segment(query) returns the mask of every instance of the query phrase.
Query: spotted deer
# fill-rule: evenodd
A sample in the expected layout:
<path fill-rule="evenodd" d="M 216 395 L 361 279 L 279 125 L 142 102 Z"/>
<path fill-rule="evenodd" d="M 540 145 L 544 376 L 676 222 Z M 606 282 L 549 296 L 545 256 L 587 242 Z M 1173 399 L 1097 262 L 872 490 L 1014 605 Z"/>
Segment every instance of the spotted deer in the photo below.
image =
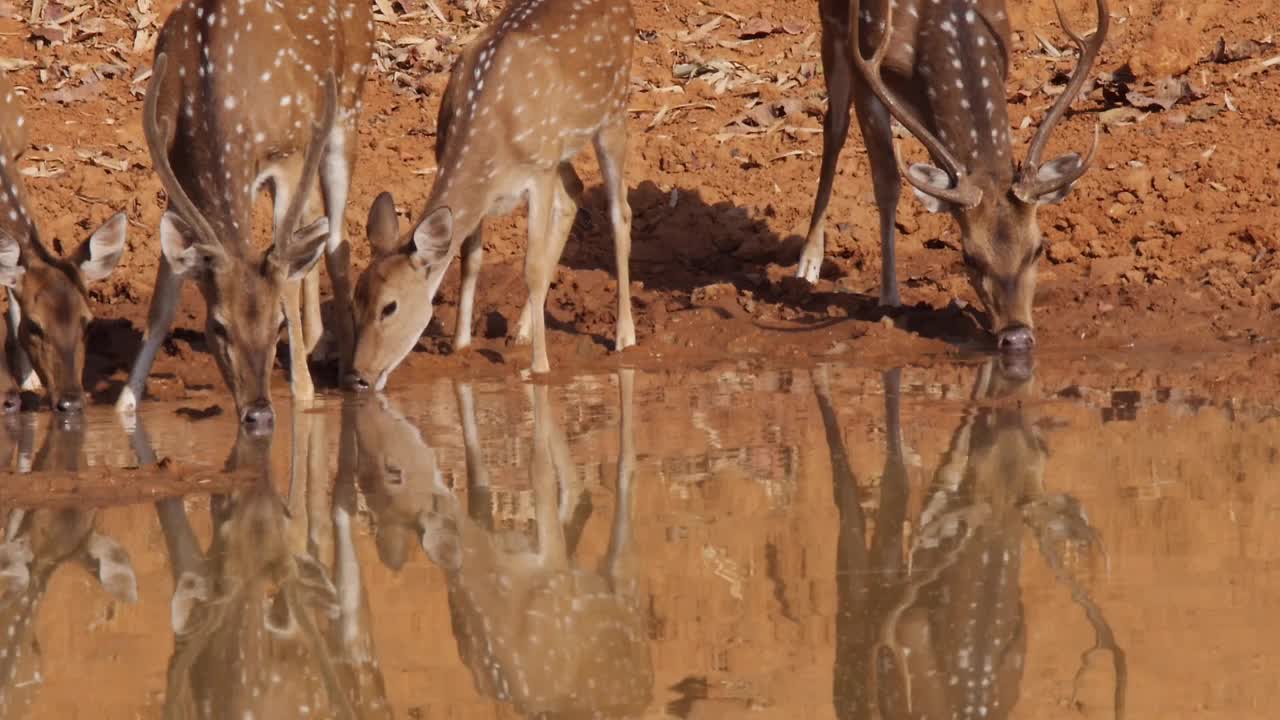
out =
<path fill-rule="evenodd" d="M 26 190 L 18 164 L 28 145 L 28 127 L 21 103 L 8 79 L 0 75 L 0 283 L 8 292 L 9 362 L 16 382 L 23 390 L 34 391 L 46 387 L 53 408 L 60 413 L 80 412 L 84 402 L 83 375 L 88 327 L 94 317 L 87 285 L 105 279 L 114 271 L 125 250 L 127 219 L 123 212 L 115 214 L 67 257 L 60 257 L 44 244 L 28 203 Z M 5 410 L 17 409 L 16 397 L 5 392 Z"/>
<path fill-rule="evenodd" d="M 1083 88 L 1106 37 L 1110 19 L 1106 0 L 1097 0 L 1098 28 L 1087 38 L 1074 31 L 1059 8 L 1059 20 L 1081 54 L 1064 90 L 1040 122 L 1021 167 L 1014 166 L 1005 93 L 1011 31 L 1004 0 L 820 0 L 823 66 L 829 95 L 820 177 L 810 226 L 797 275 L 816 283 L 824 257 L 824 224 L 839 155 L 848 135 L 850 103 L 854 107 L 868 153 L 879 216 L 882 257 L 880 303 L 896 307 L 899 303 L 895 263 L 895 219 L 903 174 L 927 211 L 951 213 L 961 228 L 962 257 L 971 283 L 986 309 L 998 347 L 1011 351 L 1028 351 L 1035 343 L 1032 312 L 1037 263 L 1045 248 L 1037 222 L 1038 206 L 1061 202 L 1089 168 L 1098 146 L 1098 130 L 1087 156 L 1072 152 L 1044 163 L 1041 159 L 1051 133 Z M 899 170 L 890 119 L 896 119 L 924 145 L 935 164 L 917 163 Z"/>
<path fill-rule="evenodd" d="M 41 645 L 37 636 L 40 609 L 56 571 L 66 565 L 79 565 L 93 575 L 104 590 L 116 601 L 132 603 L 137 601 L 137 580 L 129 555 L 116 540 L 97 531 L 98 510 L 90 507 L 10 508 L 0 547 L 0 717 L 15 719 L 29 716 L 43 682 Z M 84 467 L 85 426 L 78 420 L 50 423 L 40 448 L 32 454 L 36 430 L 35 418 L 27 417 L 16 431 L 18 468 L 9 467 L 12 454 L 0 460 L 7 470 L 23 473 L 34 471 L 75 471 Z"/>
<path fill-rule="evenodd" d="M 186 0 L 168 17 L 157 40 L 153 75 L 146 94 L 143 122 L 152 160 L 169 200 L 160 224 L 161 256 L 143 344 L 116 408 L 131 413 L 144 393 L 147 376 L 176 313 L 180 287 L 186 278 L 195 279 L 206 302 L 206 340 L 233 395 L 242 422 L 262 430 L 275 422 L 269 389 L 277 342 L 287 327 L 293 395 L 298 402 L 310 402 L 314 391 L 306 357 L 320 339 L 318 272 L 311 271 L 323 250 L 334 289 L 338 344 L 343 354 L 351 347 L 349 252 L 343 236 L 343 220 L 355 155 L 357 123 L 363 86 L 372 51 L 372 22 L 368 3 L 355 0 Z M 264 253 L 251 248 L 251 214 L 256 196 L 269 188 L 274 205 L 272 243 Z M 302 225 L 303 213 L 320 218 Z"/>
<path fill-rule="evenodd" d="M 934 476 L 911 536 L 903 541 L 910 503 L 908 475 L 903 449 L 900 404 L 900 369 L 888 372 L 885 379 L 887 453 L 873 533 L 869 533 L 855 477 L 850 469 L 827 379 L 820 370 L 814 387 L 831 451 L 834 493 L 839 514 L 835 703 L 841 717 L 882 717 L 886 718 L 951 717 L 968 720 L 1011 717 L 1019 696 L 1028 635 L 1020 585 L 1024 530 L 1029 529 L 1038 541 L 1042 556 L 1084 612 L 1096 634 L 1094 646 L 1084 653 L 1107 652 L 1115 664 L 1115 717 L 1123 716 L 1126 682 L 1125 659 L 1102 612 L 1063 563 L 1062 545 L 1096 546 L 1099 541 L 1079 502 L 1069 495 L 1052 493 L 1043 484 L 1048 449 L 1032 411 L 1016 401 L 1029 395 L 1034 378 L 1027 368 L 989 361 L 979 369 L 970 403 Z"/>
<path fill-rule="evenodd" d="M 459 351 L 471 345 L 474 298 L 483 252 L 482 225 L 484 218 L 507 213 L 526 198 L 528 202 L 528 242 L 525 255 L 525 276 L 528 292 L 516 335 L 519 342 L 532 341 L 532 371 L 548 373 L 544 303 L 576 212 L 583 184 L 570 162 L 590 140 L 594 145 L 609 202 L 615 245 L 619 299 L 615 347 L 620 350 L 635 344 L 629 273 L 631 212 L 625 186 L 626 121 L 634 22 L 629 0 L 513 0 L 496 20 L 465 49 L 453 69 L 440 105 L 435 152 L 438 170 L 423 213 L 407 237 L 401 237 L 392 196 L 383 192 L 371 207 L 367 230 L 374 257 L 357 285 L 355 303 L 358 334 L 353 370 L 346 382 L 357 389 L 383 388 L 389 375 L 411 351 L 434 315 L 433 302 L 453 256 L 462 251 L 461 292 L 452 348 Z"/>
<path fill-rule="evenodd" d="M 633 566 L 630 523 L 635 455 L 632 418 L 633 370 L 620 371 L 621 413 L 617 495 L 609 546 L 597 572 L 576 567 L 563 487 L 575 471 L 557 421 L 544 385 L 531 388 L 535 430 L 530 471 L 536 528 L 532 541 L 523 531 L 494 529 L 488 477 L 482 461 L 474 403 L 469 385 L 457 385 L 465 448 L 467 487 L 465 507 L 440 480 L 433 452 L 413 425 L 383 403 L 365 403 L 355 416 L 361 472 L 374 476 L 373 481 L 432 499 L 416 503 L 416 511 L 384 514 L 399 525 L 397 536 L 415 535 L 431 559 L 445 571 L 454 633 L 460 654 L 481 694 L 512 705 L 520 715 L 531 717 L 634 717 L 648 706 L 654 678 L 646 628 Z"/>
<path fill-rule="evenodd" d="M 180 498 L 157 502 L 157 511 L 167 546 L 175 587 L 171 602 L 171 622 L 176 641 L 167 674 L 165 717 L 271 718 L 292 717 L 392 718 L 373 642 L 368 600 L 354 543 L 355 489 L 351 474 L 338 473 L 336 484 L 325 463 L 308 464 L 299 498 L 282 499 L 274 488 L 270 464 L 270 437 L 259 437 L 242 430 L 227 467 L 260 467 L 260 481 L 233 494 L 211 497 L 214 533 L 207 551 L 202 550 Z M 299 448 L 318 447 L 326 442 L 322 423 L 302 429 Z M 141 463 L 154 459 L 144 436 L 134 435 Z M 293 531 L 303 518 L 307 527 L 301 538 Z"/>

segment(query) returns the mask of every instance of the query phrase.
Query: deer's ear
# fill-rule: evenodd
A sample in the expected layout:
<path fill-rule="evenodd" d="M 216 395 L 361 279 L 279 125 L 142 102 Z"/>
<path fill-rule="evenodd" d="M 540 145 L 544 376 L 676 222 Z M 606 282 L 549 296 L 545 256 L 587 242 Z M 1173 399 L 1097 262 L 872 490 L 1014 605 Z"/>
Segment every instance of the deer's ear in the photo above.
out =
<path fill-rule="evenodd" d="M 92 282 L 104 279 L 115 270 L 124 252 L 128 225 L 126 213 L 120 212 L 114 215 L 95 231 L 78 249 L 75 258 L 86 281 Z"/>
<path fill-rule="evenodd" d="M 21 247 L 17 240 L 5 232 L 0 232 L 0 286 L 15 289 L 20 286 L 25 269 L 21 264 Z"/>
<path fill-rule="evenodd" d="M 431 267 L 446 262 L 451 255 L 453 232 L 453 217 L 450 209 L 442 206 L 426 216 L 414 230 L 412 247 L 410 249 L 414 262 L 422 267 Z"/>
<path fill-rule="evenodd" d="M 195 243 L 194 233 L 187 223 L 178 215 L 172 211 L 166 211 L 162 216 L 160 226 L 160 238 L 163 255 L 176 275 L 186 276 L 207 272 L 215 272 L 224 266 L 226 259 L 225 253 L 221 247 Z"/>
<path fill-rule="evenodd" d="M 179 635 L 187 632 L 192 613 L 200 605 L 208 601 L 211 597 L 211 584 L 207 578 L 201 574 L 190 572 L 185 572 L 178 578 L 171 601 L 171 624 L 173 632 Z"/>
<path fill-rule="evenodd" d="M 916 185 L 923 185 L 941 190 L 948 190 L 951 185 L 951 178 L 944 170 L 924 163 L 914 163 L 906 170 L 915 182 L 912 186 L 913 192 L 928 212 L 935 213 L 951 210 L 951 204 L 922 190 Z"/>
<path fill-rule="evenodd" d="M 369 240 L 373 252 L 378 255 L 389 255 L 399 250 L 399 226 L 392 194 L 384 191 L 378 195 L 370 209 L 366 227 Z"/>
<path fill-rule="evenodd" d="M 1036 181 L 1043 183 L 1052 183 L 1077 172 L 1083 160 L 1079 154 L 1073 152 L 1054 159 L 1040 166 L 1036 175 Z M 1070 193 L 1076 183 L 1072 182 L 1064 184 L 1033 199 L 1037 205 L 1057 204 L 1063 201 Z"/>
<path fill-rule="evenodd" d="M 287 248 L 282 249 L 275 245 L 269 250 L 267 258 L 271 270 L 282 275 L 290 281 L 295 281 L 307 274 L 319 259 L 324 249 L 329 233 L 328 219 L 322 216 L 315 221 L 294 231 Z"/>
<path fill-rule="evenodd" d="M 101 584 L 105 590 L 118 600 L 129 603 L 137 602 L 137 579 L 127 551 L 114 539 L 94 532 L 90 537 L 87 544 L 88 564 L 91 570 L 95 570 Z"/>

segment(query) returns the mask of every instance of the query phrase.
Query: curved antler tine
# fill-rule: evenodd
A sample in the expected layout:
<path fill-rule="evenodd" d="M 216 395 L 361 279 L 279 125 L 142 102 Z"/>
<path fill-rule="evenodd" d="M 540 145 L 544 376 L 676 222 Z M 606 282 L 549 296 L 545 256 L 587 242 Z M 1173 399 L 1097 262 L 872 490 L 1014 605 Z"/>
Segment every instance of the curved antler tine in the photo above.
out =
<path fill-rule="evenodd" d="M 182 187 L 168 160 L 170 122 L 159 118 L 158 108 L 162 85 L 168 65 L 168 56 L 164 53 L 158 53 L 153 63 L 152 76 L 146 92 L 143 117 L 143 127 L 154 169 L 160 177 L 161 183 L 177 212 L 196 234 L 198 243 L 218 246 L 217 235 L 208 221 L 195 205 Z"/>
<path fill-rule="evenodd" d="M 1081 91 L 1103 45 L 1109 26 L 1109 10 L 1106 0 L 1096 0 L 1098 22 L 1096 30 L 1087 38 L 1078 34 L 1067 21 L 1059 3 L 1055 0 L 1055 7 L 1064 31 L 1078 47 L 1080 54 L 1076 67 L 1069 79 L 1067 86 L 1045 116 L 1032 139 L 1024 166 L 1023 179 L 1033 185 L 1043 151 L 1052 130 Z"/>
<path fill-rule="evenodd" d="M 275 230 L 274 244 L 279 247 L 284 247 L 291 239 L 307 201 L 312 179 L 317 174 L 322 153 L 328 140 L 336 114 L 337 97 L 336 78 L 331 70 L 326 75 L 324 81 L 324 109 L 319 123 L 314 126 L 311 140 L 304 155 L 303 166 L 298 185 L 284 216 Z"/>
<path fill-rule="evenodd" d="M 971 184 L 966 182 L 957 182 L 953 188 L 942 188 L 922 182 L 909 172 L 896 141 L 894 145 L 895 160 L 901 176 L 913 187 L 921 192 L 961 208 L 968 209 L 975 207 L 981 202 L 982 191 Z"/>
<path fill-rule="evenodd" d="M 1073 169 L 1051 179 L 1040 180 L 1037 175 L 1029 174 L 1015 186 L 1015 195 L 1024 202 L 1033 203 L 1038 198 L 1074 184 L 1086 173 L 1095 158 L 1098 149 L 1100 145 L 1101 123 L 1097 123 L 1095 127 L 1094 139 L 1088 152 Z"/>

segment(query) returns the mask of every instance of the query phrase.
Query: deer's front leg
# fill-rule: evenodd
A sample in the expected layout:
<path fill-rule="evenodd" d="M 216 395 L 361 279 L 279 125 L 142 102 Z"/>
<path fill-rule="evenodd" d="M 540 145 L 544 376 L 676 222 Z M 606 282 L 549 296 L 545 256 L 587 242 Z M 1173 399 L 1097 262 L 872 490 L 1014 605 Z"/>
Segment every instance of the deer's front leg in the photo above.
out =
<path fill-rule="evenodd" d="M 882 256 L 880 304 L 886 307 L 898 307 L 900 303 L 896 273 L 895 248 L 896 212 L 901 192 L 901 177 L 898 169 L 892 135 L 891 120 L 887 107 L 867 88 L 859 87 L 855 107 L 867 150 L 872 174 L 874 195 L 878 207 Z"/>
<path fill-rule="evenodd" d="M 145 393 L 146 380 L 152 367 L 157 353 L 166 338 L 175 316 L 183 277 L 174 272 L 167 258 L 161 255 L 148 316 L 148 323 L 142 347 L 136 357 L 127 382 L 119 395 L 116 405 L 117 412 L 128 414 L 135 411 L 139 402 Z"/>
<path fill-rule="evenodd" d="M 482 226 L 463 240 L 461 251 L 461 286 L 458 315 L 453 344 L 454 351 L 466 349 L 471 345 L 475 295 L 483 254 Z"/>
<path fill-rule="evenodd" d="M 797 276 L 811 283 L 817 282 L 825 255 L 825 220 L 841 151 L 846 142 L 850 123 L 850 107 L 853 69 L 847 53 L 847 28 L 841 39 L 824 29 L 822 58 L 828 93 L 828 110 L 824 119 L 823 150 L 818 188 L 815 197 L 811 222 L 797 270 Z"/>

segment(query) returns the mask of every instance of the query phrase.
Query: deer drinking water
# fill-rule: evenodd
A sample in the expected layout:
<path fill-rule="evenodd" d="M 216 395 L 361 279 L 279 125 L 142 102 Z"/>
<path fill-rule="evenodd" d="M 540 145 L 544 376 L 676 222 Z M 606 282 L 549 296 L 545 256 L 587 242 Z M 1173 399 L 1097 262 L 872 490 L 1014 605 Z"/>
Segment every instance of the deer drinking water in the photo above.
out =
<path fill-rule="evenodd" d="M 146 378 L 176 312 L 180 287 L 188 276 L 197 282 L 206 302 L 206 340 L 231 391 L 242 423 L 264 430 L 274 423 L 269 387 L 278 339 L 287 325 L 294 398 L 307 403 L 314 393 L 306 358 L 320 336 L 318 279 L 312 268 L 323 250 L 334 289 L 339 353 L 350 349 L 349 258 L 341 232 L 356 144 L 356 128 L 365 73 L 372 56 L 372 25 L 368 3 L 357 0 L 326 0 L 316 3 L 293 0 L 187 0 L 171 13 L 157 41 L 154 74 L 147 92 L 143 121 L 152 160 L 170 201 L 160 223 L 161 258 L 144 342 L 116 408 L 131 413 L 144 393 Z M 274 206 L 272 246 L 263 254 L 251 249 L 251 211 L 258 191 L 265 186 L 270 188 Z M 319 214 L 318 194 L 325 210 L 318 220 L 298 227 L 303 213 Z M 296 282 L 301 279 L 306 302 L 300 308 Z"/>
<path fill-rule="evenodd" d="M 415 536 L 434 562 L 446 572 L 451 619 L 460 655 L 481 694 L 509 704 L 524 717 L 635 717 L 646 708 L 652 696 L 653 672 L 644 613 L 635 573 L 631 524 L 635 455 L 632 418 L 633 370 L 619 372 L 620 415 L 617 496 L 608 549 L 597 570 L 575 567 L 574 510 L 565 493 L 575 474 L 564 431 L 556 421 L 546 385 L 530 389 L 534 419 L 530 473 L 537 538 L 529 538 L 523 530 L 495 528 L 471 389 L 463 383 L 456 386 L 465 449 L 467 488 L 465 508 L 442 480 L 436 455 L 413 425 L 380 398 L 370 398 L 348 415 L 359 445 L 359 473 L 378 525 L 380 554 L 400 567 L 405 536 Z"/>
<path fill-rule="evenodd" d="M 507 213 L 526 197 L 528 201 L 528 243 L 524 260 L 528 298 L 521 315 L 516 339 L 532 342 L 532 369 L 536 374 L 550 371 L 546 348 L 545 300 L 576 212 L 582 184 L 570 162 L 590 140 L 594 145 L 609 200 L 616 255 L 619 302 L 615 343 L 620 350 L 636 343 L 630 298 L 629 264 L 631 215 L 623 174 L 627 138 L 626 117 L 634 22 L 629 0 L 516 0 L 462 53 L 453 70 L 439 110 L 436 150 L 438 173 L 423 213 L 407 238 L 401 238 L 392 197 L 380 194 L 370 212 L 368 232 L 374 258 L 357 285 L 355 304 L 358 335 L 353 371 L 347 382 L 358 389 L 383 388 L 389 375 L 411 351 L 434 315 L 433 302 L 452 257 L 462 249 L 461 292 L 453 346 L 456 351 L 470 346 L 475 292 L 483 251 L 482 224 L 485 217 Z"/>
<path fill-rule="evenodd" d="M 1084 654 L 1109 653 L 1115 666 L 1114 712 L 1122 718 L 1126 685 L 1125 658 L 1101 610 L 1066 567 L 1062 546 L 1094 547 L 1098 540 L 1079 502 L 1070 495 L 1051 492 L 1044 483 L 1048 449 L 1034 412 L 1016 401 L 1028 397 L 1034 385 L 1030 368 L 989 360 L 978 371 L 968 407 L 933 478 L 918 518 L 908 519 L 910 486 L 902 436 L 899 369 L 885 373 L 886 451 L 873 532 L 869 533 L 861 495 L 848 458 L 824 369 L 815 373 L 814 388 L 830 448 L 834 493 L 840 517 L 838 541 L 835 697 L 838 718 L 1011 718 L 1018 700 L 1027 653 L 1028 626 L 1022 599 L 1021 574 L 1025 528 L 1035 535 L 1043 558 L 1086 615 L 1095 632 L 1095 645 Z"/>
<path fill-rule="evenodd" d="M 228 469 L 257 468 L 262 474 L 252 486 L 210 498 L 214 533 L 207 550 L 202 550 L 181 498 L 164 499 L 155 505 L 169 555 L 175 586 L 170 609 L 175 641 L 167 675 L 164 717 L 269 718 L 333 717 L 370 719 L 392 717 L 373 639 L 371 608 L 355 546 L 357 502 L 351 455 L 343 448 L 336 483 L 328 462 L 329 439 L 322 416 L 305 414 L 295 436 L 294 461 L 308 468 L 291 488 L 288 503 L 275 492 L 270 463 L 271 436 L 252 435 L 243 428 L 227 462 Z M 136 427 L 133 440 L 140 464 L 152 464 L 156 457 L 142 426 Z"/>
<path fill-rule="evenodd" d="M 892 136 L 891 119 L 896 119 L 924 145 L 936 166 L 917 162 L 905 170 L 906 179 L 929 212 L 949 212 L 959 222 L 964 263 L 973 287 L 988 312 L 991 329 L 1001 350 L 1024 351 L 1034 346 L 1032 308 L 1038 262 L 1044 247 L 1036 217 L 1041 204 L 1061 202 L 1089 167 L 1098 147 L 1098 132 L 1086 157 L 1071 152 L 1042 164 L 1041 157 L 1051 133 L 1082 90 L 1106 36 L 1109 23 L 1107 0 L 1097 0 L 1098 28 L 1086 38 L 1072 29 L 1059 9 L 1059 20 L 1081 54 L 1065 89 L 1041 121 L 1021 168 L 1014 168 L 1005 95 L 1011 33 L 1004 0 L 821 0 L 823 67 L 829 94 L 820 177 L 812 220 L 798 270 L 799 276 L 815 283 L 824 258 L 824 223 L 839 155 L 848 133 L 850 102 L 855 109 L 868 154 L 879 213 L 882 257 L 880 302 L 895 307 L 899 301 L 894 263 L 895 219 L 900 192 L 900 173 Z"/>
<path fill-rule="evenodd" d="M 40 612 L 55 574 L 64 566 L 77 565 L 94 575 L 102 589 L 119 602 L 135 603 L 138 595 L 137 578 L 128 553 L 118 541 L 98 531 L 98 508 L 72 506 L 68 507 L 6 508 L 4 533 L 0 540 L 0 717 L 11 719 L 30 717 L 44 680 L 43 655 L 39 636 Z M 6 432 L 1 442 L 16 440 L 18 472 L 77 471 L 85 466 L 86 425 L 78 418 L 50 422 L 42 445 L 35 451 L 36 419 L 26 415 L 11 439 Z M 0 467 L 11 472 L 11 444 L 0 457 Z M 88 596 L 76 599 L 81 603 L 92 602 Z"/>
<path fill-rule="evenodd" d="M 27 120 L 14 89 L 7 79 L 0 76 L 0 283 L 8 291 L 9 364 L 21 389 L 33 391 L 44 385 L 55 410 L 62 413 L 78 412 L 83 406 L 83 375 L 88 327 L 93 318 L 86 285 L 111 275 L 123 254 L 127 228 L 126 215 L 122 212 L 111 217 L 67 258 L 58 257 L 43 243 L 30 210 L 18 162 L 28 146 Z M 16 409 L 18 403 L 6 393 L 5 409 Z"/>

